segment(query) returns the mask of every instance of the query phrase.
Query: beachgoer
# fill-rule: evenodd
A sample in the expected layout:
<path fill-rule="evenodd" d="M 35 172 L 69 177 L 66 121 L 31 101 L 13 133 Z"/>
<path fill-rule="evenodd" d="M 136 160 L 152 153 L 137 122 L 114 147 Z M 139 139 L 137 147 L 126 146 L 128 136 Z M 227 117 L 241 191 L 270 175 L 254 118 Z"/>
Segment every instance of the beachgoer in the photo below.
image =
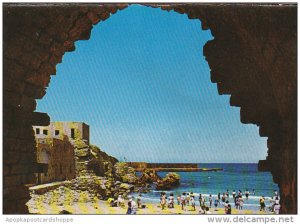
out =
<path fill-rule="evenodd" d="M 181 208 L 182 210 L 186 210 L 186 194 L 184 191 L 181 196 Z"/>
<path fill-rule="evenodd" d="M 274 196 L 277 197 L 278 197 L 278 194 L 277 190 L 274 190 Z"/>
<path fill-rule="evenodd" d="M 122 195 L 118 195 L 117 204 L 118 207 L 124 207 L 125 206 L 124 203 L 124 198 L 123 200 Z"/>
<path fill-rule="evenodd" d="M 214 202 L 215 210 L 216 211 L 217 211 L 217 207 L 219 203 L 219 202 L 216 198 Z"/>
<path fill-rule="evenodd" d="M 250 194 L 247 188 L 245 192 L 246 198 L 246 200 L 248 200 L 249 194 Z"/>
<path fill-rule="evenodd" d="M 238 196 L 242 196 L 242 192 L 239 188 Z"/>
<path fill-rule="evenodd" d="M 186 195 L 186 205 L 189 205 L 190 199 L 190 194 L 188 192 Z"/>
<path fill-rule="evenodd" d="M 135 201 L 133 199 L 131 202 L 131 214 L 137 214 L 137 205 Z"/>
<path fill-rule="evenodd" d="M 239 209 L 239 196 L 236 196 L 235 199 L 235 205 L 236 209 Z"/>
<path fill-rule="evenodd" d="M 195 200 L 194 196 L 191 196 L 190 200 L 191 204 L 192 207 L 194 211 L 196 211 L 195 204 Z"/>
<path fill-rule="evenodd" d="M 229 198 L 229 190 L 227 188 L 226 193 L 226 197 Z"/>
<path fill-rule="evenodd" d="M 174 198 L 173 193 L 170 193 L 170 195 L 168 199 L 168 207 L 170 208 L 174 208 Z"/>
<path fill-rule="evenodd" d="M 274 212 L 275 214 L 279 214 L 280 210 L 280 204 L 275 203 L 274 208 Z"/>
<path fill-rule="evenodd" d="M 243 206 L 244 202 L 242 197 L 240 197 L 239 200 L 239 209 L 242 210 L 243 208 Z"/>
<path fill-rule="evenodd" d="M 270 204 L 268 207 L 268 208 L 270 212 L 274 212 L 275 200 L 275 198 L 274 200 L 272 196 L 269 200 Z"/>
<path fill-rule="evenodd" d="M 163 211 L 166 205 L 166 196 L 165 192 L 163 192 L 161 198 L 161 207 Z"/>
<path fill-rule="evenodd" d="M 231 206 L 232 205 L 228 204 L 227 209 L 227 213 L 225 214 L 231 214 Z"/>
<path fill-rule="evenodd" d="M 128 201 L 128 206 L 126 214 L 131 214 L 132 210 L 131 201 Z"/>
<path fill-rule="evenodd" d="M 228 205 L 230 204 L 226 203 L 225 202 L 224 207 L 225 214 L 228 214 Z"/>
<path fill-rule="evenodd" d="M 177 197 L 177 204 L 180 205 L 181 198 L 179 194 Z"/>
<path fill-rule="evenodd" d="M 232 194 L 233 200 L 235 198 L 236 194 L 235 190 L 233 190 Z"/>
<path fill-rule="evenodd" d="M 139 194 L 137 198 L 137 207 L 140 208 L 141 208 L 141 194 Z"/>
<path fill-rule="evenodd" d="M 225 202 L 226 198 L 225 200 L 225 193 L 223 193 L 222 198 L 222 202 Z"/>
<path fill-rule="evenodd" d="M 205 204 L 206 200 L 204 196 L 202 196 L 202 202 L 201 200 L 202 206 L 207 206 Z"/>
<path fill-rule="evenodd" d="M 212 201 L 212 195 L 210 193 L 209 197 L 209 201 L 210 207 L 211 209 L 212 203 L 213 199 Z"/>
<path fill-rule="evenodd" d="M 221 203 L 221 193 L 219 191 L 218 196 L 219 206 Z"/>
<path fill-rule="evenodd" d="M 202 205 L 202 195 L 200 193 L 199 197 L 200 209 Z"/>
<path fill-rule="evenodd" d="M 275 200 L 275 204 L 279 204 L 279 197 L 276 197 Z"/>
<path fill-rule="evenodd" d="M 260 203 L 260 211 L 265 211 L 265 200 L 264 196 L 262 196 L 259 201 Z"/>
<path fill-rule="evenodd" d="M 206 213 L 204 214 L 212 214 L 209 209 L 209 207 L 206 207 Z"/>

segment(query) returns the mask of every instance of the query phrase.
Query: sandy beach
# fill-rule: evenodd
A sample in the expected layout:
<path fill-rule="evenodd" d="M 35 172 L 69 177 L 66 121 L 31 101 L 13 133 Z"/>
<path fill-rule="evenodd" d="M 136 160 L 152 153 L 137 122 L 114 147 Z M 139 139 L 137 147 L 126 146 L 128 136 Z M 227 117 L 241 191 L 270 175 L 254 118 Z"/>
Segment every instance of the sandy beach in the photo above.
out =
<path fill-rule="evenodd" d="M 67 211 L 73 214 L 126 214 L 127 206 L 123 207 L 110 207 L 109 202 L 99 200 L 95 200 L 95 202 L 90 202 L 84 203 L 80 202 L 72 203 L 61 204 L 53 203 L 49 204 L 35 201 L 36 203 L 32 202 L 28 203 L 30 213 L 39 214 L 59 214 L 63 210 Z M 199 214 L 199 206 L 196 206 L 196 211 L 193 211 L 192 206 L 187 206 L 187 211 L 181 210 L 181 206 L 176 204 L 174 208 L 165 208 L 163 211 L 158 204 L 147 203 L 145 208 L 137 210 L 137 214 L 188 214 L 190 215 L 195 214 L 195 215 Z M 271 214 L 268 212 L 257 211 L 249 210 L 239 210 L 232 208 L 232 214 Z M 225 215 L 224 207 L 222 206 L 216 209 L 212 208 L 210 210 L 211 214 L 220 214 Z"/>

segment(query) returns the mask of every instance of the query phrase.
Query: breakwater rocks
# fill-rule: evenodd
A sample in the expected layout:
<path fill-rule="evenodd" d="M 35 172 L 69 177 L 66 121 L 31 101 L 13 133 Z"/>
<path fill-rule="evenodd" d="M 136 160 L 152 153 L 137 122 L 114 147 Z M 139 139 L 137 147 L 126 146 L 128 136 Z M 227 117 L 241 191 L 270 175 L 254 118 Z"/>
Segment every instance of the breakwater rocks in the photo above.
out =
<path fill-rule="evenodd" d="M 158 172 L 208 172 L 217 171 L 221 171 L 224 169 L 222 168 L 155 168 L 153 169 L 157 171 Z"/>
<path fill-rule="evenodd" d="M 127 162 L 128 165 L 132 167 L 138 172 L 142 172 L 146 169 L 152 169 L 158 172 L 202 172 L 217 171 L 221 171 L 224 169 L 222 168 L 199 168 L 197 163 L 155 163 L 137 162 Z"/>

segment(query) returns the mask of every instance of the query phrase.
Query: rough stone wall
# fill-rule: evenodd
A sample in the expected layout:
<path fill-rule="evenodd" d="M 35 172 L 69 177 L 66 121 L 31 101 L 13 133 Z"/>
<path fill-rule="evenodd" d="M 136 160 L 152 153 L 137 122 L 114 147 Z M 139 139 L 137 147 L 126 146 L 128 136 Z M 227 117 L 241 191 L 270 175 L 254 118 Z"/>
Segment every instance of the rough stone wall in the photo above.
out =
<path fill-rule="evenodd" d="M 90 142 L 90 132 L 89 125 L 88 125 L 84 123 L 81 124 L 82 128 L 82 139 L 85 140 L 86 140 L 86 144 L 88 144 L 89 146 Z"/>
<path fill-rule="evenodd" d="M 75 157 L 74 148 L 66 137 L 64 140 L 52 138 L 37 138 L 37 162 L 42 163 L 47 162 L 48 166 L 47 172 L 43 173 L 36 174 L 37 180 L 36 178 L 36 183 L 39 184 L 65 180 L 69 180 L 75 178 Z M 44 157 L 46 152 L 49 156 L 48 157 L 48 161 L 45 161 Z"/>
<path fill-rule="evenodd" d="M 268 160 L 275 182 L 279 184 L 281 200 L 281 213 L 297 213 L 297 93 L 297 5 L 270 5 L 266 6 L 235 4 L 190 4 L 164 5 L 152 4 L 151 7 L 160 7 L 165 10 L 175 9 L 177 13 L 185 13 L 192 19 L 200 19 L 202 23 L 202 29 L 210 29 L 215 38 L 204 46 L 204 54 L 211 69 L 211 81 L 217 83 L 219 94 L 231 94 L 230 105 L 240 107 L 241 122 L 257 124 L 260 128 L 260 135 L 268 137 Z M 3 21 L 3 42 L 4 46 L 3 59 L 4 80 L 3 91 L 3 106 L 4 164 L 3 168 L 4 176 L 4 213 L 27 213 L 25 202 L 30 198 L 24 184 L 32 183 L 34 179 L 33 173 L 35 158 L 34 137 L 31 125 L 49 125 L 49 119 L 47 114 L 34 112 L 36 104 L 35 100 L 43 97 L 49 84 L 51 76 L 55 74 L 55 65 L 61 63 L 64 52 L 75 51 L 74 42 L 78 40 L 89 40 L 91 30 L 94 25 L 127 6 L 126 4 L 85 4 L 77 5 L 65 4 L 63 8 L 60 4 L 52 5 L 4 4 Z"/>

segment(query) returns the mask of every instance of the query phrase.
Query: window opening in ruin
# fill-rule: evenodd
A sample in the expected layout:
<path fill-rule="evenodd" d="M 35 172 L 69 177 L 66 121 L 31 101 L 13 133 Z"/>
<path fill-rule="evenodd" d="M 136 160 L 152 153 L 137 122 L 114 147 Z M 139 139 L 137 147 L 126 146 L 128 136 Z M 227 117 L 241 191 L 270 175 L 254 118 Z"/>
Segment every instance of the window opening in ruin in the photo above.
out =
<path fill-rule="evenodd" d="M 59 134 L 59 130 L 55 130 L 55 136 L 58 136 Z"/>
<path fill-rule="evenodd" d="M 48 130 L 44 129 L 43 132 L 44 135 L 48 135 Z"/>
<path fill-rule="evenodd" d="M 71 138 L 74 139 L 75 137 L 75 129 L 73 127 L 71 130 Z"/>
<path fill-rule="evenodd" d="M 36 134 L 40 134 L 40 129 L 38 128 L 36 128 Z"/>

